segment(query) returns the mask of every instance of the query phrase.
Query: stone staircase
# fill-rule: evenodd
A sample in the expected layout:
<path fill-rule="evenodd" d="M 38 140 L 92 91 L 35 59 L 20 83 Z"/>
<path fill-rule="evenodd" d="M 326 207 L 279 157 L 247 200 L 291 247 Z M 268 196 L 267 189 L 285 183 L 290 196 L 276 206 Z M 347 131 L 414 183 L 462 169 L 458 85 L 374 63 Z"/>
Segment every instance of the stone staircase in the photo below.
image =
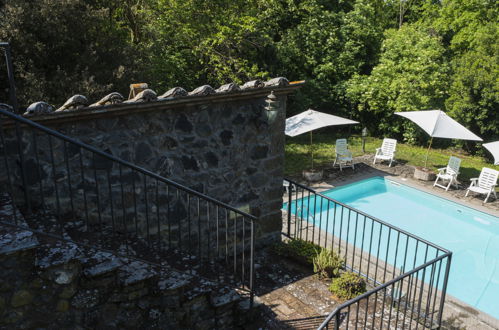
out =
<path fill-rule="evenodd" d="M 107 240 L 109 234 L 104 228 L 97 239 L 81 221 L 74 220 L 62 222 L 44 210 L 26 217 L 15 207 L 7 194 L 1 194 L 0 199 L 0 324 L 1 329 L 24 328 L 119 329 L 232 329 L 243 323 L 248 305 L 247 293 L 202 276 L 205 267 L 201 264 L 193 265 L 188 258 L 179 255 L 164 259 L 161 255 L 149 252 L 149 258 L 141 259 L 148 243 L 139 241 L 134 244 L 126 244 L 112 251 L 126 250 L 126 256 L 112 252 L 106 244 L 116 244 L 116 240 Z"/>

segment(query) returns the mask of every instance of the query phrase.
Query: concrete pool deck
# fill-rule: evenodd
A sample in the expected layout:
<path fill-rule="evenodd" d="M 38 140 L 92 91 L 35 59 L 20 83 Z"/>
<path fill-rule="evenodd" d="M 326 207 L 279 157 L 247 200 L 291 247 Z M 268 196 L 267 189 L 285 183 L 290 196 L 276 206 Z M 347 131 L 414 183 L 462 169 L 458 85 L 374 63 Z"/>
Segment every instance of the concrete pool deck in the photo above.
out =
<path fill-rule="evenodd" d="M 364 156 L 356 159 L 355 170 L 347 168 L 342 171 L 338 169 L 325 169 L 325 177 L 322 181 L 314 183 L 306 182 L 301 178 L 295 178 L 299 182 L 303 183 L 319 191 L 323 191 L 373 177 L 378 176 L 389 178 L 394 181 L 410 186 L 443 198 L 489 214 L 493 216 L 499 217 L 499 201 L 494 199 L 483 205 L 484 196 L 478 196 L 472 195 L 465 198 L 466 188 L 470 185 L 466 182 L 461 182 L 458 189 L 452 188 L 447 191 L 438 187 L 433 187 L 433 182 L 420 181 L 413 178 L 414 167 L 398 163 L 391 167 L 384 164 L 380 164 L 372 165 L 372 156 Z M 453 297 L 448 295 L 446 301 L 446 306 L 444 316 L 445 324 L 445 328 L 452 329 L 499 329 L 499 320 L 492 317 Z"/>

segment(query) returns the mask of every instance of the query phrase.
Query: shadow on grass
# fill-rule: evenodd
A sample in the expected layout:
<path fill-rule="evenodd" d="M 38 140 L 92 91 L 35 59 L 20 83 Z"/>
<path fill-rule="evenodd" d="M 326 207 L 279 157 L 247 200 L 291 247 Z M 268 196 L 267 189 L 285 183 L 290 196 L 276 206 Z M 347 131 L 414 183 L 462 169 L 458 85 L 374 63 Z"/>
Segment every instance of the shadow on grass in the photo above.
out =
<path fill-rule="evenodd" d="M 460 173 L 464 179 L 465 177 L 466 179 L 467 180 L 462 180 L 465 185 L 468 184 L 469 179 L 474 178 L 478 178 L 480 174 L 481 170 L 482 169 L 479 169 L 471 167 L 461 167 L 460 169 Z"/>

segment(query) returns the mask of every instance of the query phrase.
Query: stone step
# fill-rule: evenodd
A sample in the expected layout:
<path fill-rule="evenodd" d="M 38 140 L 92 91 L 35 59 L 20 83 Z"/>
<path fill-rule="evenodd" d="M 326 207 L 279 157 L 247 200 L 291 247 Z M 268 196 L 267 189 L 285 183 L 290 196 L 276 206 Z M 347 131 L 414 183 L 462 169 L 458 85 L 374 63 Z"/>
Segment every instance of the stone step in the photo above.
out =
<path fill-rule="evenodd" d="M 35 265 L 40 268 L 45 269 L 56 266 L 64 265 L 69 263 L 69 262 L 78 260 L 83 254 L 82 250 L 79 246 L 74 243 L 56 240 L 47 240 L 37 248 Z"/>
<path fill-rule="evenodd" d="M 0 254 L 9 254 L 21 251 L 32 249 L 38 246 L 39 242 L 35 236 L 31 231 L 7 225 L 9 224 L 16 225 L 27 228 L 28 227 L 24 218 L 20 211 L 14 206 L 9 195 L 5 193 L 0 194 L 0 222 L 6 223 L 6 225 L 0 225 Z"/>
<path fill-rule="evenodd" d="M 17 252 L 36 248 L 40 244 L 34 234 L 30 231 L 19 229 L 13 227 L 0 225 L 0 254 L 11 254 Z"/>
<path fill-rule="evenodd" d="M 242 298 L 242 294 L 236 291 L 237 290 L 212 281 L 201 278 L 193 278 L 187 287 L 185 294 L 186 299 L 191 300 L 203 295 L 206 295 L 210 303 L 213 307 L 218 308 L 231 304 L 238 303 Z"/>
<path fill-rule="evenodd" d="M 160 292 L 164 292 L 178 290 L 185 287 L 189 285 L 193 279 L 193 276 L 186 274 L 181 273 L 174 270 L 168 272 L 163 272 L 160 278 L 157 283 L 158 288 Z"/>
<path fill-rule="evenodd" d="M 36 235 L 28 230 L 13 231 L 11 226 L 0 226 L 0 252 L 3 244 L 5 252 L 18 249 L 31 249 L 23 260 L 23 277 L 18 276 L 20 266 L 9 267 L 7 262 L 0 266 L 12 276 L 19 277 L 12 289 L 14 295 L 27 298 L 18 304 L 24 316 L 8 321 L 0 321 L 0 329 L 5 324 L 28 328 L 41 328 L 65 324 L 62 317 L 77 317 L 83 313 L 89 317 L 83 320 L 85 327 L 93 328 L 100 324 L 104 327 L 159 328 L 232 329 L 236 325 L 238 306 L 244 294 L 216 282 L 200 277 L 210 264 L 200 264 L 197 258 L 187 257 L 173 250 L 169 259 L 141 240 L 121 246 L 119 241 L 115 244 L 106 231 L 100 231 L 98 238 L 91 235 L 80 221 L 58 221 L 56 217 L 46 212 L 28 217 L 25 222 L 26 227 L 56 235 L 68 240 L 75 238 L 83 245 L 42 235 Z M 149 249 L 147 259 L 155 262 L 139 261 Z M 18 259 L 17 255 L 4 255 L 8 259 Z M 189 273 L 177 269 L 178 264 Z M 44 314 L 46 309 L 57 312 Z M 93 249 L 87 246 L 94 243 Z M 36 281 L 31 279 L 36 274 Z M 29 282 L 29 289 L 24 289 Z"/>
<path fill-rule="evenodd" d="M 219 308 L 231 304 L 239 303 L 243 297 L 241 292 L 239 292 L 235 289 L 223 286 L 211 292 L 210 297 L 210 302 L 214 307 Z"/>
<path fill-rule="evenodd" d="M 124 286 L 129 286 L 137 283 L 155 278 L 159 278 L 160 274 L 159 268 L 148 263 L 136 260 L 128 260 L 124 258 L 125 263 L 119 267 L 118 274 L 118 279 L 120 283 Z"/>
<path fill-rule="evenodd" d="M 85 255 L 79 258 L 80 262 L 82 263 L 83 269 L 83 274 L 88 277 L 95 277 L 106 274 L 110 273 L 119 268 L 123 265 L 123 261 L 118 257 L 111 253 L 102 251 L 98 251 L 93 249 L 88 249 L 85 253 Z"/>

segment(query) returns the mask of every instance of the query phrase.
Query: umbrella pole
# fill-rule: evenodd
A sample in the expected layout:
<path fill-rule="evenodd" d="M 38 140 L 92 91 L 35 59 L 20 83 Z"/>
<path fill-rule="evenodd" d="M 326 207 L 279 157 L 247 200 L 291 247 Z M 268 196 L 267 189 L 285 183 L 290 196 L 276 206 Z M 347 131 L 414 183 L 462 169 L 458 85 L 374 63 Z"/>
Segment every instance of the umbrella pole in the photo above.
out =
<path fill-rule="evenodd" d="M 310 145 L 311 161 L 311 166 L 312 170 L 314 169 L 314 165 L 313 152 L 313 144 L 312 135 L 312 131 L 310 131 Z"/>
<path fill-rule="evenodd" d="M 429 145 L 427 151 L 424 164 L 425 169 L 427 166 L 427 162 L 429 154 L 429 152 L 431 148 L 433 137 L 431 137 Z"/>

